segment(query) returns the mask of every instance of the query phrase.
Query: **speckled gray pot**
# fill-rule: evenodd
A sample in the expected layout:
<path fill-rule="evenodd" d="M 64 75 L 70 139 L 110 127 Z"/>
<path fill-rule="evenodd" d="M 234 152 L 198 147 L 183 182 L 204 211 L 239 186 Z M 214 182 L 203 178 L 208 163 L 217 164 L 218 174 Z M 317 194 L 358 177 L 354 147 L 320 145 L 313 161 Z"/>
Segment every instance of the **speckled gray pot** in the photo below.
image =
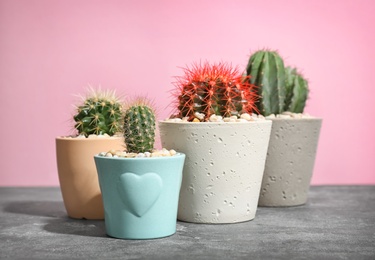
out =
<path fill-rule="evenodd" d="M 318 118 L 296 119 L 277 119 L 272 119 L 273 123 L 262 184 L 259 201 L 259 206 L 293 206 L 305 204 L 307 202 L 308 192 L 313 171 L 317 147 L 322 120 Z"/>
<path fill-rule="evenodd" d="M 187 122 L 183 123 L 165 122 L 159 122 L 160 135 L 163 147 L 170 149 L 175 149 L 186 154 L 181 191 L 179 200 L 178 219 L 184 221 L 198 223 L 231 223 L 247 221 L 255 217 L 269 140 L 272 121 L 268 120 L 240 123 L 219 123 L 207 122 L 195 123 Z"/>

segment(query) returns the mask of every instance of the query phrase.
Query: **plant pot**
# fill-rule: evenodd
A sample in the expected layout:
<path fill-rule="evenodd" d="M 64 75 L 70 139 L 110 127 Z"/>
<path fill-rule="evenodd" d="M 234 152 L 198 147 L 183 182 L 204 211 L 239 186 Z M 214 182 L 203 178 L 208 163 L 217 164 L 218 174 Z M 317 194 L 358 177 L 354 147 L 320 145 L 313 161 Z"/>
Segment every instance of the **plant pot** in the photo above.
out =
<path fill-rule="evenodd" d="M 297 119 L 284 119 L 276 118 L 271 120 L 273 121 L 271 135 L 266 162 L 259 202 L 259 206 L 295 206 L 305 204 L 307 200 L 310 183 L 312 176 L 322 119 L 317 118 Z"/>
<path fill-rule="evenodd" d="M 178 220 L 197 223 L 233 223 L 251 220 L 255 217 L 265 162 L 272 122 L 267 120 L 242 123 L 206 122 L 195 123 L 191 122 L 159 122 L 159 126 L 162 145 L 167 149 L 172 147 L 186 154 L 178 213 Z"/>
<path fill-rule="evenodd" d="M 105 214 L 105 225 L 107 234 L 112 237 L 126 239 L 148 239 L 164 237 L 172 235 L 176 232 L 178 197 L 181 186 L 182 176 L 182 172 L 185 156 L 184 154 L 176 154 L 178 155 L 167 157 L 137 158 L 113 158 L 95 156 L 96 166 L 103 198 Z"/>
<path fill-rule="evenodd" d="M 82 139 L 78 138 L 64 138 L 58 137 L 56 140 L 56 152 L 59 181 L 65 207 L 69 217 L 79 219 L 104 219 L 104 213 L 102 200 L 94 161 L 93 156 L 102 151 L 107 151 L 111 149 L 123 149 L 123 138 L 119 137 L 103 138 L 97 138 L 93 139 L 89 138 Z"/>

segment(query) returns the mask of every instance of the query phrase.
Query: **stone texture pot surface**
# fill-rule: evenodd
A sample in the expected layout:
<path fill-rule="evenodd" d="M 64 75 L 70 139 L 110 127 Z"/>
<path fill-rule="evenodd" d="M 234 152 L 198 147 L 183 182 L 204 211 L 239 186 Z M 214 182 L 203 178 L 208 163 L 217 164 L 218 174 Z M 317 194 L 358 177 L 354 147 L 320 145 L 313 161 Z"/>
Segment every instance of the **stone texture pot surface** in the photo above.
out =
<path fill-rule="evenodd" d="M 180 195 L 178 214 L 178 220 L 197 223 L 233 223 L 251 220 L 255 217 L 265 162 L 272 122 L 267 120 L 253 122 L 239 123 L 216 123 L 208 122 L 202 123 L 182 122 L 159 122 L 159 126 L 162 145 L 168 149 L 173 148 L 186 154 L 182 185 Z"/>
<path fill-rule="evenodd" d="M 178 153 L 177 155 L 168 157 L 136 158 L 113 158 L 95 156 L 98 176 L 103 198 L 105 213 L 105 225 L 107 234 L 113 237 L 125 239 L 146 239 L 159 238 L 173 235 L 176 231 L 178 201 L 182 178 L 182 172 L 185 156 L 184 154 Z"/>
<path fill-rule="evenodd" d="M 307 200 L 310 183 L 313 172 L 314 165 L 317 147 L 322 121 L 320 118 L 294 119 L 277 119 L 272 119 L 273 123 L 263 179 L 259 201 L 259 206 L 295 206 L 305 204 Z"/>
<path fill-rule="evenodd" d="M 60 186 L 66 210 L 69 217 L 80 219 L 104 219 L 104 213 L 102 199 L 94 159 L 95 154 L 113 149 L 123 150 L 123 138 L 119 137 L 105 138 L 101 139 L 97 138 L 93 139 L 89 138 L 83 139 L 58 137 L 56 140 L 56 150 L 57 164 Z"/>

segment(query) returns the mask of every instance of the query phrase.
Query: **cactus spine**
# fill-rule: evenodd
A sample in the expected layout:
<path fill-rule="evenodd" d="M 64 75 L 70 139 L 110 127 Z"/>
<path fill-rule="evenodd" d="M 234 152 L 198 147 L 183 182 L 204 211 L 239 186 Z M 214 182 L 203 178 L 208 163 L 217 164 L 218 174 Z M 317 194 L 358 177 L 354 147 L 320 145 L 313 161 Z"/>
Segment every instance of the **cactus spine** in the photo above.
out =
<path fill-rule="evenodd" d="M 284 109 L 285 93 L 285 72 L 284 63 L 282 59 L 276 51 L 260 50 L 251 55 L 246 70 L 248 76 L 250 76 L 250 82 L 258 87 L 259 97 L 256 105 L 260 113 L 264 115 L 277 114 L 281 113 Z"/>
<path fill-rule="evenodd" d="M 155 130 L 156 128 L 155 124 L 156 120 L 155 111 L 152 106 L 150 101 L 146 99 L 137 99 L 137 100 L 128 105 L 124 113 L 124 139 L 127 151 L 131 153 L 150 152 L 154 149 L 155 134 Z"/>
<path fill-rule="evenodd" d="M 122 105 L 120 99 L 116 95 L 115 91 L 106 90 L 108 91 L 95 90 L 91 88 L 87 96 L 82 98 L 84 103 L 76 107 L 76 113 L 73 117 L 75 122 L 75 127 L 80 135 L 85 135 L 86 137 L 91 134 L 107 134 L 111 136 L 121 131 L 122 109 Z"/>
<path fill-rule="evenodd" d="M 286 67 L 286 97 L 284 110 L 296 113 L 302 113 L 304 109 L 308 95 L 309 91 L 308 86 L 308 81 L 299 73 L 298 73 L 296 68 Z"/>
<path fill-rule="evenodd" d="M 203 121 L 208 121 L 209 117 L 214 114 L 226 117 L 235 116 L 242 112 L 247 112 L 251 113 L 255 107 L 254 104 L 256 97 L 255 91 L 253 91 L 254 85 L 249 83 L 246 76 L 244 77 L 240 74 L 237 68 L 232 68 L 232 66 L 226 63 L 219 63 L 211 65 L 207 62 L 203 64 L 195 64 L 190 68 L 184 68 L 184 76 L 177 77 L 176 88 L 175 94 L 176 98 L 177 116 L 182 117 L 188 117 L 189 121 L 193 120 L 196 112 L 203 113 L 204 117 Z"/>

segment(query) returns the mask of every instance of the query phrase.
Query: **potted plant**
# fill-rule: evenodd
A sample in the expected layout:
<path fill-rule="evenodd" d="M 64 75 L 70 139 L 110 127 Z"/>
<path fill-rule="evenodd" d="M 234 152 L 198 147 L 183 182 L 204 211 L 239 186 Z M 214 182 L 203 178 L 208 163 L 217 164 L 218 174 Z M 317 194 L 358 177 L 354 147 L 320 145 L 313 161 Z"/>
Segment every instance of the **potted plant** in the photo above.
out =
<path fill-rule="evenodd" d="M 174 92 L 176 112 L 171 118 L 159 122 L 160 136 L 163 147 L 169 148 L 173 147 L 186 154 L 178 213 L 178 219 L 183 221 L 199 223 L 231 223 L 247 221 L 255 217 L 271 127 L 272 122 L 252 113 L 256 96 L 254 92 L 254 86 L 246 81 L 247 77 L 243 77 L 239 72 L 238 68 L 234 68 L 228 63 L 220 63 L 210 64 L 206 62 L 184 68 L 184 75 L 177 78 Z"/>
<path fill-rule="evenodd" d="M 170 236 L 176 232 L 178 197 L 181 185 L 183 167 L 185 155 L 181 153 L 177 153 L 173 150 L 154 150 L 155 130 L 155 114 L 150 102 L 145 99 L 137 99 L 126 106 L 124 114 L 124 138 L 126 151 L 116 151 L 104 152 L 95 156 L 95 161 L 104 203 L 106 232 L 109 236 L 124 239 L 149 239 Z"/>
<path fill-rule="evenodd" d="M 260 50 L 251 55 L 246 70 L 252 84 L 257 86 L 256 90 L 260 97 L 256 103 L 258 111 L 272 121 L 272 128 L 259 202 L 259 206 L 291 206 L 306 204 L 315 159 L 322 119 L 303 114 L 306 101 L 309 92 L 308 81 L 294 68 L 284 66 L 284 61 L 276 51 L 266 50 Z"/>
<path fill-rule="evenodd" d="M 82 100 L 80 104 L 76 106 L 74 118 L 77 134 L 70 136 L 62 136 L 56 138 L 56 153 L 59 181 L 64 203 L 68 216 L 72 218 L 82 219 L 104 219 L 103 205 L 94 162 L 93 156 L 101 151 L 113 148 L 121 150 L 123 142 L 121 136 L 115 134 L 121 131 L 122 107 L 122 103 L 114 91 L 95 89 L 90 88 L 86 96 L 81 97 Z"/>

